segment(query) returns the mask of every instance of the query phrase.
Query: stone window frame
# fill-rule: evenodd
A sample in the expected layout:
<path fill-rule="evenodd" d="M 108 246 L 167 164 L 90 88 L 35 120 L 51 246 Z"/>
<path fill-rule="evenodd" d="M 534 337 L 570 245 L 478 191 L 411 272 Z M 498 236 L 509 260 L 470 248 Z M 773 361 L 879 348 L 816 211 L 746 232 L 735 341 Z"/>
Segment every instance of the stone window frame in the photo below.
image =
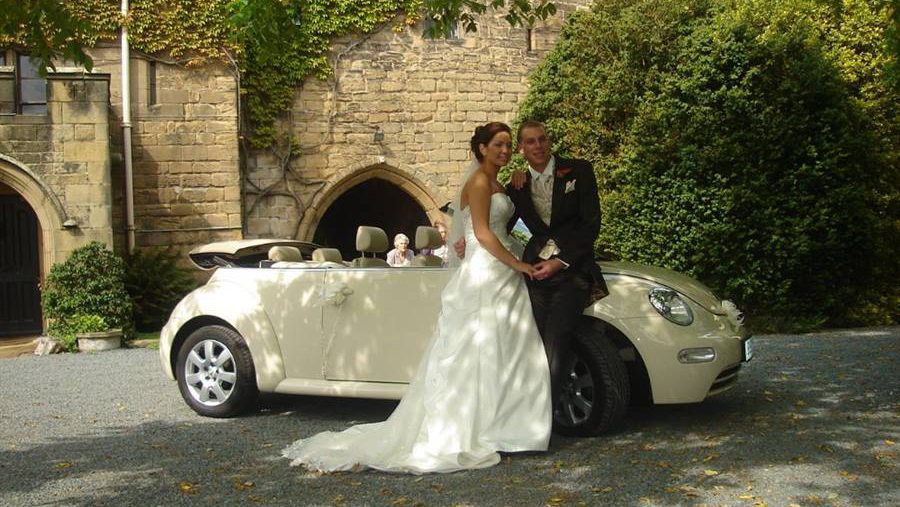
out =
<path fill-rule="evenodd" d="M 12 81 L 12 96 L 9 101 L 0 96 L 0 107 L 4 104 L 11 104 L 6 108 L 0 108 L 0 116 L 45 116 L 49 115 L 48 106 L 48 100 L 49 94 L 47 78 L 39 75 L 23 77 L 21 66 L 24 59 L 31 60 L 27 53 L 11 50 L 0 50 L 2 57 L 0 64 L 0 81 Z M 43 83 L 43 101 L 35 101 L 25 102 L 22 98 L 23 79 L 31 81 L 39 81 Z M 27 106 L 44 106 L 39 112 L 23 112 Z"/>

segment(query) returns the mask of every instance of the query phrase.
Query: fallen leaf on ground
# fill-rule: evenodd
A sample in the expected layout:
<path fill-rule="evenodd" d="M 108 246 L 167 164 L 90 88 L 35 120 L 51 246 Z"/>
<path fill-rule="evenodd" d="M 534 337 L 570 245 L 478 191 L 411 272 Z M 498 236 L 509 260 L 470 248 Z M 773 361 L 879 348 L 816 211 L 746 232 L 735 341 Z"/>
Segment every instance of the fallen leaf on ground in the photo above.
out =
<path fill-rule="evenodd" d="M 183 493 L 193 495 L 199 492 L 199 487 L 195 484 L 191 483 L 187 481 L 182 481 L 179 485 L 179 490 Z"/>
<path fill-rule="evenodd" d="M 234 489 L 237 491 L 245 491 L 252 488 L 255 484 L 251 481 L 241 481 L 240 479 L 234 478 L 233 483 Z"/>
<path fill-rule="evenodd" d="M 715 470 L 704 470 L 704 475 L 709 476 L 715 476 L 719 475 L 720 472 Z"/>
<path fill-rule="evenodd" d="M 59 469 L 66 469 L 71 467 L 72 466 L 71 463 L 67 462 L 58 462 L 60 463 L 56 463 L 56 468 Z"/>

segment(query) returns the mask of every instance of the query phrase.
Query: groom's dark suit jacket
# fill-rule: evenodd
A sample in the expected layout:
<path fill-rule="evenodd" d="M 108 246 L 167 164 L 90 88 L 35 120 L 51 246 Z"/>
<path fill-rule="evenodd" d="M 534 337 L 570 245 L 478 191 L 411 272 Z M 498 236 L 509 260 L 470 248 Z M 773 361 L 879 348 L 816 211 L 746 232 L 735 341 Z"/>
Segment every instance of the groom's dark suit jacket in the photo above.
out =
<path fill-rule="evenodd" d="M 507 192 L 515 206 L 516 211 L 509 224 L 510 229 L 520 217 L 533 235 L 526 246 L 523 256 L 524 262 L 535 263 L 542 260 L 537 256 L 549 238 L 553 238 L 560 251 L 558 258 L 569 264 L 569 268 L 559 271 L 552 279 L 573 272 L 582 272 L 590 276 L 593 281 L 605 287 L 600 269 L 594 260 L 593 245 L 599 233 L 601 214 L 596 178 L 590 163 L 584 160 L 556 157 L 554 174 L 550 225 L 544 223 L 535 209 L 531 193 L 531 173 L 527 172 L 527 182 L 519 191 L 508 185 Z"/>

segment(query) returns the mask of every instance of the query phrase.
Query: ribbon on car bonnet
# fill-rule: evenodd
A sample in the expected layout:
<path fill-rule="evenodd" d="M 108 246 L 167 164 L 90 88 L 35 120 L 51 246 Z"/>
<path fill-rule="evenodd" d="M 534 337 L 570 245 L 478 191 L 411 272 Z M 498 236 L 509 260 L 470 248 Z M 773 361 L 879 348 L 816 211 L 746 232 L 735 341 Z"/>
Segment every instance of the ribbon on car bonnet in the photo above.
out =
<path fill-rule="evenodd" d="M 721 303 L 722 310 L 725 312 L 727 317 L 730 321 L 735 327 L 742 327 L 744 319 L 744 314 L 737 307 L 734 303 L 729 300 L 723 300 Z"/>
<path fill-rule="evenodd" d="M 353 293 L 353 290 L 351 289 L 345 284 L 341 282 L 336 282 L 338 283 L 324 284 L 322 291 L 322 300 L 334 306 L 339 306 L 343 303 L 347 296 Z"/>

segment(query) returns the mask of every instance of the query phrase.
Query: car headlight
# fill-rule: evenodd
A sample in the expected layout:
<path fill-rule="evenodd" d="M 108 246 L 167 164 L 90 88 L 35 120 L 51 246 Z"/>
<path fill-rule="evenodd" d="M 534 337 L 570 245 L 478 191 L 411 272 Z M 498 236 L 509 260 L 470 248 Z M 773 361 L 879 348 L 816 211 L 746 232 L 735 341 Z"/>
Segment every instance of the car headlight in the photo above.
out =
<path fill-rule="evenodd" d="M 663 287 L 657 287 L 649 291 L 649 300 L 652 306 L 664 317 L 668 320 L 676 324 L 684 326 L 690 325 L 693 321 L 693 315 L 691 310 L 686 301 L 675 291 L 669 288 Z"/>

